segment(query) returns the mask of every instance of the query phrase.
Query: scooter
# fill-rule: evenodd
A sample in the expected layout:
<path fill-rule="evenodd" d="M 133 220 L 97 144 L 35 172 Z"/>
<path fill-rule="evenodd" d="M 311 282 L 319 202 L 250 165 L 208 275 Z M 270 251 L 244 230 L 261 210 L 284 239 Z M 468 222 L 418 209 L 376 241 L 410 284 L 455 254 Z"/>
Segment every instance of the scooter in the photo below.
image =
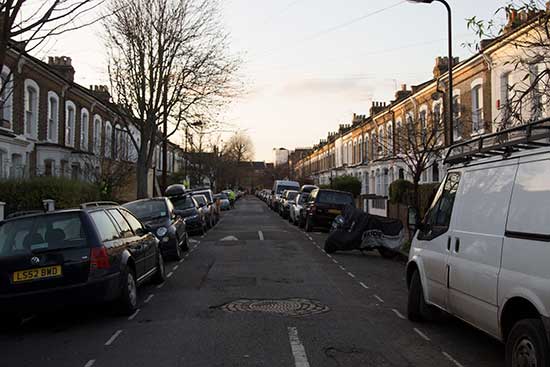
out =
<path fill-rule="evenodd" d="M 401 220 L 386 218 L 365 213 L 351 206 L 349 206 L 344 209 L 343 215 L 336 217 L 331 226 L 330 233 L 325 242 L 325 251 L 328 253 L 333 253 L 337 251 L 347 251 L 358 250 L 362 252 L 377 250 L 383 258 L 395 258 L 404 241 L 404 228 Z"/>

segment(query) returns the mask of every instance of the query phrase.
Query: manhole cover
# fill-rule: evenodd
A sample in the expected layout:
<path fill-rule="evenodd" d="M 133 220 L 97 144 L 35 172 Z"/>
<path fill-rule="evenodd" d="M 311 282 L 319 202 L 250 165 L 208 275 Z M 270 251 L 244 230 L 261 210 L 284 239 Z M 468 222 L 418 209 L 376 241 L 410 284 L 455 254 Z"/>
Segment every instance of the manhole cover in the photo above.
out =
<path fill-rule="evenodd" d="M 238 300 L 219 306 L 219 308 L 227 312 L 259 312 L 268 313 L 286 316 L 293 316 L 295 317 L 308 316 L 327 312 L 330 310 L 328 306 L 324 305 L 317 301 L 313 300 L 297 298 L 290 298 L 292 299 L 272 300 L 262 300 L 244 299 Z"/>

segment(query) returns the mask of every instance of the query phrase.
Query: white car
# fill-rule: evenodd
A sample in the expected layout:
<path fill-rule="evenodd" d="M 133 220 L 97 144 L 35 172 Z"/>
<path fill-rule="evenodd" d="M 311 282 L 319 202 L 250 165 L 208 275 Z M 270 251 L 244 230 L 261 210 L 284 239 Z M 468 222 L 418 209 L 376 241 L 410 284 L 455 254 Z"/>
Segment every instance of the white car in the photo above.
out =
<path fill-rule="evenodd" d="M 541 122 L 515 128 L 456 145 L 450 149 L 446 161 L 450 168 L 412 242 L 406 276 L 409 289 L 408 317 L 415 322 L 426 318 L 431 308 L 436 307 L 463 320 L 506 343 L 506 366 L 550 366 L 550 163 L 549 124 Z M 409 214 L 409 222 L 418 222 L 413 209 Z M 502 143 L 513 135 L 518 138 Z"/>
<path fill-rule="evenodd" d="M 298 225 L 300 220 L 300 214 L 303 209 L 303 207 L 309 196 L 309 194 L 307 193 L 300 193 L 296 198 L 294 203 L 290 206 L 289 221 L 290 222 L 296 225 Z"/>

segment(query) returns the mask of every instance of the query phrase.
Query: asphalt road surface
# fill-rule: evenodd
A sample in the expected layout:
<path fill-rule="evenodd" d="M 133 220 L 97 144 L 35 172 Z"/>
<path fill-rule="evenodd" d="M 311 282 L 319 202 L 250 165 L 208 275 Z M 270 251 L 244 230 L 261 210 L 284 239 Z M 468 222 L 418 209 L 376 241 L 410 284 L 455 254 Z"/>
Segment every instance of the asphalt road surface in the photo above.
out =
<path fill-rule="evenodd" d="M 358 252 L 327 254 L 322 250 L 326 233 L 305 233 L 282 219 L 257 198 L 248 197 L 237 202 L 235 211 L 225 212 L 219 224 L 204 237 L 195 237 L 190 252 L 181 262 L 167 264 L 168 280 L 160 286 L 148 285 L 140 288 L 140 309 L 130 317 L 117 317 L 106 307 L 100 310 L 81 307 L 28 319 L 20 328 L 0 333 L 0 366 L 21 367 L 140 366 L 191 366 L 204 367 L 227 366 L 317 367 L 360 366 L 503 366 L 503 345 L 462 322 L 447 318 L 434 322 L 415 324 L 405 319 L 407 295 L 403 261 L 383 259 L 375 253 L 364 255 Z"/>

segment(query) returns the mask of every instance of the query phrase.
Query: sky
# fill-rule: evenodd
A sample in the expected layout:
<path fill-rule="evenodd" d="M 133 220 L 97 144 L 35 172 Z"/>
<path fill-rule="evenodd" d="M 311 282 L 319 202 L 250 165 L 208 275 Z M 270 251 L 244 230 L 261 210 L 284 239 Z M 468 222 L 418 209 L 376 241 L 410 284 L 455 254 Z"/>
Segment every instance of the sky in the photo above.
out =
<path fill-rule="evenodd" d="M 435 57 L 447 55 L 447 21 L 445 9 L 441 3 L 417 4 L 397 0 L 220 0 L 222 23 L 230 36 L 230 53 L 244 60 L 238 75 L 244 86 L 244 90 L 221 115 L 226 131 L 241 130 L 250 135 L 254 144 L 255 160 L 273 161 L 272 148 L 284 147 L 288 149 L 312 146 L 327 136 L 328 132 L 337 130 L 339 124 L 350 123 L 354 113 L 367 115 L 372 102 L 389 102 L 401 84 L 416 85 L 431 78 Z M 71 56 L 76 70 L 75 81 L 86 86 L 94 84 L 108 84 L 106 69 L 106 54 L 101 35 L 101 26 L 97 24 L 51 39 L 36 55 L 45 59 L 47 55 Z M 472 31 L 467 29 L 466 19 L 474 15 L 485 20 L 493 17 L 496 9 L 505 4 L 504 0 L 448 0 L 453 10 L 454 55 L 463 59 L 472 54 L 472 50 L 463 44 L 477 40 Z"/>

